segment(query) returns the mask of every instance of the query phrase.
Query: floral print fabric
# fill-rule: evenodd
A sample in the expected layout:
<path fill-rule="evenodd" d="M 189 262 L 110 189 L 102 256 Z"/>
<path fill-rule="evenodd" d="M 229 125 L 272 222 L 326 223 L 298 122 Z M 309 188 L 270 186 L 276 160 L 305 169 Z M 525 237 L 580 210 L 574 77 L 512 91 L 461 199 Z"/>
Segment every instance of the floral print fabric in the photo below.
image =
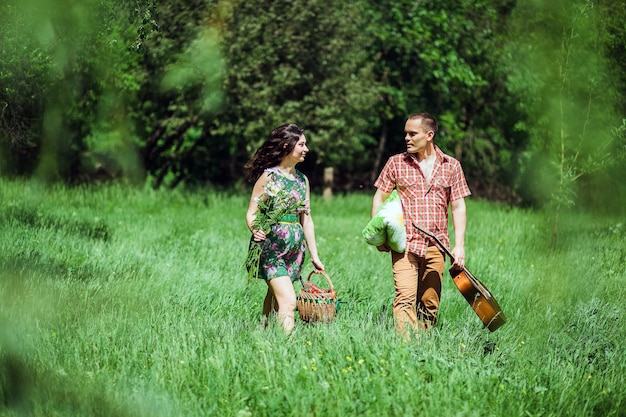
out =
<path fill-rule="evenodd" d="M 299 221 L 300 216 L 297 212 L 285 217 L 281 222 L 272 226 L 271 231 L 263 242 L 258 278 L 268 280 L 284 276 L 289 276 L 293 283 L 299 277 L 306 249 L 306 242 L 302 226 Z M 280 181 L 292 197 L 296 196 L 302 201 L 306 201 L 306 181 L 303 173 L 296 170 L 296 180 L 291 180 L 274 168 L 267 169 L 273 174 L 274 181 Z"/>

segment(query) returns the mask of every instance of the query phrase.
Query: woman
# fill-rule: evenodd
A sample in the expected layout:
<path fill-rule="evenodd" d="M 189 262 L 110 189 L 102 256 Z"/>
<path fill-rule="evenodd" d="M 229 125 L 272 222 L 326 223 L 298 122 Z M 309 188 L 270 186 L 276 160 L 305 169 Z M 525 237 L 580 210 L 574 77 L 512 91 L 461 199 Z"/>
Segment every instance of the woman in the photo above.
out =
<path fill-rule="evenodd" d="M 285 124 L 274 129 L 269 136 L 244 167 L 248 179 L 254 185 L 246 217 L 246 222 L 252 234 L 251 241 L 262 242 L 262 250 L 257 278 L 265 280 L 268 287 L 263 306 L 263 313 L 267 320 L 274 310 L 284 330 L 288 333 L 294 328 L 294 314 L 296 306 L 296 295 L 293 283 L 300 275 L 302 265 L 307 245 L 313 266 L 317 270 L 324 271 L 324 266 L 318 255 L 315 237 L 314 225 L 308 205 L 310 197 L 310 188 L 308 178 L 294 167 L 303 161 L 309 150 L 306 145 L 306 140 L 303 130 L 294 124 Z M 269 233 L 254 225 L 262 201 L 264 206 L 275 204 L 276 194 L 269 190 L 282 190 L 300 203 L 301 208 L 282 216 L 277 223 L 271 225 Z"/>

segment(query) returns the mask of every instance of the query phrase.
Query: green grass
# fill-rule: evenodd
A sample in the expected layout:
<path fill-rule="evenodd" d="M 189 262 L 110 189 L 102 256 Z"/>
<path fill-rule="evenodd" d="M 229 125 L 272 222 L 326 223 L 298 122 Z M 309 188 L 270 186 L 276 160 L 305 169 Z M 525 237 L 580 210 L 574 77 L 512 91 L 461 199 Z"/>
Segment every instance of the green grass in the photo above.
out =
<path fill-rule="evenodd" d="M 551 225 L 547 215 L 469 199 L 466 253 L 470 270 L 490 288 L 508 317 L 508 323 L 493 334 L 485 329 L 446 273 L 439 324 L 429 335 L 408 343 L 395 335 L 391 314 L 393 287 L 389 257 L 364 243 L 360 232 L 369 219 L 371 194 L 338 195 L 329 203 L 316 196 L 312 203 L 320 254 L 342 302 L 335 322 L 323 325 L 297 323 L 296 331 L 287 338 L 276 324 L 267 329 L 260 328 L 260 308 L 266 287 L 261 283 L 246 284 L 243 266 L 249 236 L 244 219 L 249 195 L 231 195 L 212 192 L 166 192 L 111 186 L 91 189 L 48 187 L 34 183 L 1 181 L 0 192 L 0 416 L 273 416 L 354 415 L 377 416 L 626 416 L 625 302 L 626 226 L 619 219 L 569 213 L 563 220 L 557 249 L 549 249 Z"/>

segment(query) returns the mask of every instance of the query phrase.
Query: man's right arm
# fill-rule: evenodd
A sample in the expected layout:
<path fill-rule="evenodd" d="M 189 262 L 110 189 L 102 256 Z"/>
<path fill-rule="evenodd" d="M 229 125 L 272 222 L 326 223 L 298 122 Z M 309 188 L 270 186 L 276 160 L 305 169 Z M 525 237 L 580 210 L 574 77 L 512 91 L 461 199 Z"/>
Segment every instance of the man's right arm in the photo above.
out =
<path fill-rule="evenodd" d="M 373 198 L 371 213 L 371 217 L 374 217 L 375 214 L 383 203 L 389 196 L 392 192 L 386 193 L 384 192 L 379 189 L 378 188 Z"/>

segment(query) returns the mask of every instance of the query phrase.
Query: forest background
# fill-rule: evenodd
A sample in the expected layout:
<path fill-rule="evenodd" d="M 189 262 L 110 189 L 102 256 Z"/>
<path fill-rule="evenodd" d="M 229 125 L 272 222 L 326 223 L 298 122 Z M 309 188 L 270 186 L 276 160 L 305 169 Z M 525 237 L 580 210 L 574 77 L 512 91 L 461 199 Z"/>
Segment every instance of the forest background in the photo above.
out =
<path fill-rule="evenodd" d="M 403 129 L 405 118 L 413 112 L 428 111 L 437 117 L 442 128 L 435 143 L 462 162 L 474 196 L 525 206 L 553 206 L 556 212 L 569 205 L 612 211 L 620 210 L 623 202 L 626 146 L 626 5 L 619 1 L 412 0 L 358 0 L 347 2 L 324 0 L 221 1 L 215 0 L 4 0 L 0 5 L 0 175 L 79 183 L 118 179 L 156 187 L 203 186 L 244 189 L 242 166 L 275 125 L 294 121 L 305 129 L 312 152 L 302 167 L 317 191 L 322 184 L 324 168 L 334 168 L 334 191 L 369 190 L 388 155 L 404 150 Z"/>

